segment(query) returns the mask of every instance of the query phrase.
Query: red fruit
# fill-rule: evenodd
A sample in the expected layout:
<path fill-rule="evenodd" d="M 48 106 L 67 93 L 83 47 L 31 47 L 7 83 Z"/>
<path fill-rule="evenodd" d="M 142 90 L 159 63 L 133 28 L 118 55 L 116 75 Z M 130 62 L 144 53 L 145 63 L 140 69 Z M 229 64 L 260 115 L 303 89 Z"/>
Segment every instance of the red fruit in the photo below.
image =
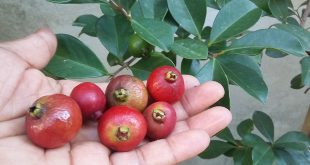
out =
<path fill-rule="evenodd" d="M 141 112 L 144 111 L 145 107 L 147 106 L 148 100 L 148 93 L 146 88 L 143 82 L 139 79 L 135 77 L 128 75 L 123 75 L 116 77 L 111 80 L 106 89 L 107 102 L 109 107 L 115 106 L 118 105 L 125 105 L 130 107 L 136 109 Z"/>
<path fill-rule="evenodd" d="M 32 142 L 37 145 L 44 148 L 54 148 L 62 146 L 72 140 L 76 136 L 82 125 L 82 115 L 79 107 L 77 103 L 71 98 L 67 96 L 60 94 L 55 94 L 53 95 L 44 96 L 35 101 L 33 105 L 29 110 L 26 115 L 26 123 L 25 121 L 27 135 Z"/>
<path fill-rule="evenodd" d="M 105 109 L 106 103 L 106 98 L 104 93 L 96 84 L 89 82 L 85 82 L 76 86 L 72 91 L 70 96 L 77 102 L 81 109 L 82 113 L 84 119 L 89 120 L 89 119 L 93 120 L 97 120 Z"/>
<path fill-rule="evenodd" d="M 180 100 L 184 93 L 185 89 L 184 82 L 183 78 L 181 74 L 176 68 L 169 66 L 161 66 L 152 71 L 147 81 L 147 88 L 151 96 L 157 101 L 164 101 L 169 103 L 173 103 L 179 100 Z"/>
<path fill-rule="evenodd" d="M 165 138 L 172 132 L 175 127 L 176 123 L 176 114 L 175 110 L 169 103 L 165 102 L 156 102 L 147 107 L 143 114 L 147 122 L 148 129 L 147 130 L 147 136 L 152 139 L 155 140 Z"/>
<path fill-rule="evenodd" d="M 146 122 L 142 114 L 136 110 L 126 106 L 116 106 L 111 108 L 104 113 L 100 119 L 98 127 L 98 132 L 100 140 L 104 145 L 113 150 L 118 151 L 129 151 L 133 149 L 141 143 L 145 136 L 147 131 L 147 127 Z"/>

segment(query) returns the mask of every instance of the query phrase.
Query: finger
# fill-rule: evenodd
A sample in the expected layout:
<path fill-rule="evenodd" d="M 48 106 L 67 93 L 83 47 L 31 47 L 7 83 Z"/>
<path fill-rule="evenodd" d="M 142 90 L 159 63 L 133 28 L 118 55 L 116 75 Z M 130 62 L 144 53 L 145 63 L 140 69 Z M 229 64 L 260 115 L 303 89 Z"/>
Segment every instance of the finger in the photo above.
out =
<path fill-rule="evenodd" d="M 78 165 L 86 165 L 84 164 L 91 165 L 102 165 L 109 164 L 109 157 L 110 151 L 104 146 L 101 143 L 97 142 L 81 142 L 83 143 L 74 144 L 71 151 L 72 160 L 71 164 Z"/>
<path fill-rule="evenodd" d="M 214 136 L 217 133 L 228 126 L 232 119 L 232 115 L 230 111 L 223 107 L 214 107 L 207 110 L 193 116 L 184 121 L 181 121 L 177 122 L 176 126 L 172 134 L 176 134 L 177 133 L 186 131 L 190 129 L 201 129 L 206 131 L 210 137 Z"/>
<path fill-rule="evenodd" d="M 165 139 L 158 140 L 144 145 L 134 151 L 119 153 L 112 154 L 111 159 L 112 164 L 124 164 L 124 163 L 136 165 L 134 164 L 161 165 L 167 165 L 176 164 L 193 157 L 200 153 L 209 145 L 210 139 L 207 133 L 203 130 L 190 130 L 188 131 L 173 135 Z"/>
<path fill-rule="evenodd" d="M 15 53 L 30 65 L 36 68 L 40 69 L 47 65 L 48 62 L 56 51 L 57 41 L 55 36 L 50 30 L 46 29 L 41 29 L 35 33 L 25 38 L 14 41 L 2 43 L 1 42 L 0 46 L 6 49 Z"/>
<path fill-rule="evenodd" d="M 185 86 L 186 91 L 187 90 L 200 85 L 200 83 L 197 78 L 193 77 L 195 76 L 187 75 L 183 75 L 184 82 Z"/>
<path fill-rule="evenodd" d="M 66 165 L 70 164 L 70 144 L 67 144 L 65 145 L 57 148 L 45 150 L 45 155 L 46 164 L 49 165 Z"/>
<path fill-rule="evenodd" d="M 20 135 L 25 133 L 25 126 L 24 128 L 25 121 L 25 117 L 22 117 L 18 118 L 4 122 L 0 122 L 0 138 L 3 138 L 11 136 L 15 136 Z"/>
<path fill-rule="evenodd" d="M 179 110 L 178 114 L 178 120 L 182 120 L 194 115 L 206 109 L 210 106 L 217 102 L 219 100 L 224 96 L 224 90 L 221 84 L 218 83 L 213 81 L 209 81 L 199 86 L 194 87 L 186 91 L 180 102 L 177 102 L 174 106 L 175 108 Z"/>

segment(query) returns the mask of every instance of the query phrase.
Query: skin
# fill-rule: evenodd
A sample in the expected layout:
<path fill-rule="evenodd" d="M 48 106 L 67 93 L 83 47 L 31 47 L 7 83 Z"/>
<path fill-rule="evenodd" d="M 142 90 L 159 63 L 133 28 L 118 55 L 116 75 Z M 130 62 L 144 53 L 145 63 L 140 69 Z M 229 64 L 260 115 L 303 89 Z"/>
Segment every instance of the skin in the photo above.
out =
<path fill-rule="evenodd" d="M 43 29 L 23 39 L 10 42 L 0 43 L 0 154 L 0 161 L 2 165 L 41 165 L 50 164 L 67 165 L 72 164 L 76 165 L 95 164 L 133 164 L 159 164 L 163 165 L 168 164 L 176 164 L 193 157 L 206 149 L 209 144 L 211 137 L 224 128 L 230 123 L 232 117 L 230 111 L 222 107 L 207 108 L 224 96 L 224 91 L 222 86 L 215 82 L 209 82 L 199 85 L 198 80 L 190 76 L 184 76 L 186 91 L 181 101 L 177 102 L 173 105 L 177 112 L 177 122 L 176 127 L 170 136 L 165 139 L 152 142 L 145 141 L 143 145 L 135 150 L 128 152 L 115 152 L 113 153 L 99 142 L 96 128 L 96 124 L 90 123 L 83 126 L 78 135 L 72 142 L 60 148 L 45 150 L 34 145 L 26 137 L 24 125 L 26 111 L 36 99 L 42 96 L 57 93 L 70 94 L 73 87 L 80 83 L 68 80 L 62 81 L 57 81 L 43 75 L 39 70 L 45 66 L 54 53 L 56 48 L 56 40 L 54 35 L 49 30 Z M 98 84 L 105 92 L 106 84 Z M 160 160 L 158 157 L 153 155 L 160 155 Z"/>

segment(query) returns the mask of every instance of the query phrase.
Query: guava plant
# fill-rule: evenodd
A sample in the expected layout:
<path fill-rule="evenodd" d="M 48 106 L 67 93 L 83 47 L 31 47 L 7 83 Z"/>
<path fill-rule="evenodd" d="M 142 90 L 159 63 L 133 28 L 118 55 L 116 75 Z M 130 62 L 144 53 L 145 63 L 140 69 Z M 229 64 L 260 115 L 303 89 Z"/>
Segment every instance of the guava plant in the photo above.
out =
<path fill-rule="evenodd" d="M 264 104 L 267 99 L 268 89 L 260 69 L 261 60 L 265 55 L 275 58 L 279 58 L 290 55 L 300 59 L 301 71 L 291 80 L 291 87 L 297 89 L 310 85 L 310 58 L 307 54 L 310 50 L 310 34 L 305 26 L 306 19 L 310 10 L 308 1 L 295 8 L 290 0 L 47 0 L 54 3 L 70 4 L 97 3 L 103 14 L 99 17 L 89 14 L 79 16 L 72 25 L 83 27 L 79 35 L 87 35 L 91 37 L 97 37 L 108 52 L 106 59 L 101 59 L 81 41 L 76 37 L 66 34 L 57 34 L 58 46 L 56 54 L 44 70 L 47 75 L 59 79 L 79 79 L 99 77 L 105 80 L 118 74 L 122 69 L 127 68 L 131 70 L 133 75 L 141 79 L 146 79 L 152 70 L 159 66 L 166 65 L 174 66 L 181 64 L 181 73 L 196 76 L 201 83 L 211 80 L 221 83 L 225 90 L 225 96 L 216 104 L 230 108 L 229 85 L 237 85 L 247 93 Z M 303 134 L 299 132 L 290 132 L 284 135 L 274 142 L 272 120 L 265 114 L 261 112 L 255 112 L 252 119 L 244 120 L 237 128 L 242 140 L 235 140 L 227 128 L 217 136 L 227 141 L 214 140 L 206 151 L 199 156 L 203 158 L 212 158 L 222 154 L 233 157 L 235 164 L 270 164 L 274 163 L 281 164 L 302 164 L 310 162 L 309 153 L 307 149 L 310 144 L 309 139 Z M 254 31 L 248 30 L 255 24 L 263 17 L 274 17 L 280 21 L 268 28 Z M 219 10 L 212 26 L 206 26 L 207 7 Z M 116 72 L 110 73 L 100 61 L 106 60 L 110 66 L 120 66 Z M 266 139 L 252 133 L 254 124 Z"/>

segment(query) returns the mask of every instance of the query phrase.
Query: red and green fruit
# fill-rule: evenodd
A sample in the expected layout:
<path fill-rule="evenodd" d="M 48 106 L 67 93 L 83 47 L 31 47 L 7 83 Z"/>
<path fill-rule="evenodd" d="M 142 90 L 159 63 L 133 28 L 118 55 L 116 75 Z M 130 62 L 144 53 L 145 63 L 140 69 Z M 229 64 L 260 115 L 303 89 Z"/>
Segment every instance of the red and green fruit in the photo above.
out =
<path fill-rule="evenodd" d="M 118 105 L 125 105 L 130 107 L 136 109 L 141 112 L 146 108 L 148 101 L 148 93 L 146 88 L 143 82 L 139 79 L 135 77 L 128 75 L 123 75 L 116 77 L 111 80 L 106 89 L 107 103 L 109 107 L 115 106 Z"/>
<path fill-rule="evenodd" d="M 25 123 L 26 127 L 26 131 L 29 138 L 33 143 L 43 148 L 54 148 L 59 147 L 64 145 L 70 141 L 76 136 L 82 125 L 82 116 L 81 111 L 76 101 L 69 97 L 61 94 L 56 94 L 52 95 L 44 96 L 35 101 L 33 105 L 29 110 L 26 115 L 26 121 Z"/>
<path fill-rule="evenodd" d="M 143 115 L 135 109 L 125 106 L 114 106 L 106 111 L 102 116 L 99 121 L 98 130 L 99 137 L 102 144 L 115 151 L 129 151 L 137 147 L 141 143 L 145 136 L 147 131 L 147 127 L 146 122 Z"/>
<path fill-rule="evenodd" d="M 185 90 L 184 81 L 182 75 L 175 67 L 169 66 L 161 66 L 152 71 L 147 81 L 147 88 L 150 94 L 154 100 L 159 101 L 164 101 L 169 103 L 173 103 L 179 100 L 180 100 L 183 95 Z"/>
<path fill-rule="evenodd" d="M 150 139 L 155 140 L 165 138 L 172 132 L 175 127 L 176 123 L 176 112 L 175 110 L 169 103 L 165 102 L 156 102 L 147 107 L 143 114 L 147 122 L 147 135 Z"/>
<path fill-rule="evenodd" d="M 104 93 L 96 84 L 89 82 L 85 82 L 76 86 L 72 91 L 70 96 L 77 102 L 81 109 L 83 117 L 86 120 L 97 120 L 105 109 L 106 103 L 106 98 Z"/>

